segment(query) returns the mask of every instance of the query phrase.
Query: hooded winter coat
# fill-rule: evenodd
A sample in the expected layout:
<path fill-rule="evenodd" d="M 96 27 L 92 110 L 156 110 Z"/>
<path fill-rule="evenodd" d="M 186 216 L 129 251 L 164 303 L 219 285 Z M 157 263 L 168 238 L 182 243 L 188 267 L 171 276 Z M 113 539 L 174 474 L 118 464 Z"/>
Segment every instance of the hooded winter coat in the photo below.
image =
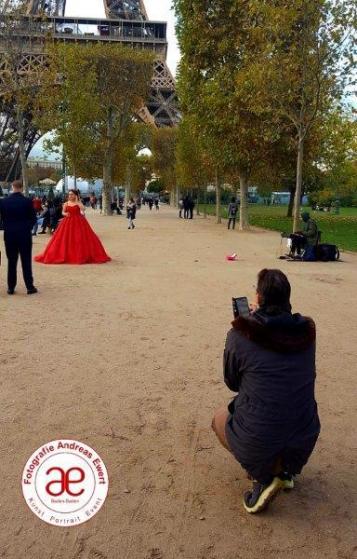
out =
<path fill-rule="evenodd" d="M 228 387 L 238 394 L 229 405 L 229 415 L 226 426 L 226 435 L 228 443 L 235 457 L 253 478 L 265 484 L 270 480 L 277 462 L 280 461 L 282 468 L 292 474 L 298 474 L 307 462 L 315 446 L 320 430 L 320 425 L 314 393 L 316 373 L 315 361 L 316 341 L 315 325 L 313 321 L 298 314 L 267 312 L 261 309 L 247 318 L 239 317 L 232 323 L 233 328 L 228 334 L 224 356 L 224 378 Z"/>

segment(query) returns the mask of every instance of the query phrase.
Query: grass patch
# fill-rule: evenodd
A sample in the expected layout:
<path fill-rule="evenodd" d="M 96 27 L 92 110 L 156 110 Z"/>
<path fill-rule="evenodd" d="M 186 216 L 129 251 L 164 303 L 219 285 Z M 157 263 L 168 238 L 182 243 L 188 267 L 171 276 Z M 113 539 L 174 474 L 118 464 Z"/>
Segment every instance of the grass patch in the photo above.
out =
<path fill-rule="evenodd" d="M 322 243 L 328 243 L 335 244 L 342 250 L 357 251 L 357 208 L 341 208 L 340 215 L 335 215 L 332 213 L 311 211 L 311 209 L 307 209 L 318 225 L 319 229 L 322 233 Z M 292 219 L 286 217 L 287 208 L 284 206 L 266 206 L 253 204 L 249 206 L 250 224 L 253 226 L 275 231 L 292 233 Z M 207 213 L 211 215 L 215 215 L 215 205 L 207 205 Z M 222 218 L 227 218 L 227 206 L 222 206 L 221 212 Z"/>

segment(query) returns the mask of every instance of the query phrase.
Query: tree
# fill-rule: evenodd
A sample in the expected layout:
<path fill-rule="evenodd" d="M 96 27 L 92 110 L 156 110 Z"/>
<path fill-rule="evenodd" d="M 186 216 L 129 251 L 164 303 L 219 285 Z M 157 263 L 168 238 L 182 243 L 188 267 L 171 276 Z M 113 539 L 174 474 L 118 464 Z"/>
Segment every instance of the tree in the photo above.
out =
<path fill-rule="evenodd" d="M 40 181 L 48 178 L 57 182 L 61 179 L 61 172 L 57 169 L 53 167 L 42 167 L 41 165 L 37 165 L 33 167 L 29 167 L 28 172 L 28 176 L 29 186 L 38 186 L 39 182 Z"/>
<path fill-rule="evenodd" d="M 28 24 L 24 17 L 26 13 L 27 2 L 23 0 L 0 0 L 0 41 L 3 46 L 1 54 L 1 68 L 0 93 L 5 111 L 9 111 L 15 123 L 15 137 L 13 141 L 17 147 L 21 166 L 24 191 L 28 194 L 27 144 L 27 138 L 32 118 L 31 111 L 33 100 L 36 96 L 45 94 L 40 87 L 43 73 L 45 69 L 40 56 L 37 64 L 26 65 L 26 57 L 29 53 L 29 43 L 23 39 L 23 30 L 27 28 Z"/>
<path fill-rule="evenodd" d="M 151 149 L 153 156 L 153 166 L 154 172 L 158 175 L 168 191 L 171 193 L 171 202 L 173 206 L 175 202 L 175 195 L 177 182 L 176 175 L 176 162 L 175 153 L 177 141 L 177 130 L 173 128 L 160 128 L 152 131 Z"/>
<path fill-rule="evenodd" d="M 125 140 L 118 144 L 115 154 L 116 159 L 116 163 L 114 175 L 116 181 L 125 184 L 126 198 L 127 201 L 132 193 L 136 194 L 145 189 L 147 181 L 151 179 L 152 173 L 152 157 L 142 153 L 143 149 L 148 147 L 151 141 L 151 136 L 152 132 L 151 127 L 140 123 L 133 122 L 129 126 L 125 135 Z"/>
<path fill-rule="evenodd" d="M 357 197 L 357 121 L 355 120 L 353 112 L 345 109 L 343 112 L 336 110 L 331 113 L 325 123 L 325 138 L 322 144 L 320 157 L 318 164 L 321 171 L 321 176 L 319 192 L 316 193 L 316 198 L 324 203 L 339 200 L 346 204 L 351 204 L 355 202 Z"/>
<path fill-rule="evenodd" d="M 357 121 L 353 111 L 346 106 L 343 110 L 335 109 L 328 114 L 323 123 L 323 134 L 319 156 L 318 164 L 328 170 L 330 170 L 346 163 L 346 161 L 352 161 L 356 159 L 357 151 Z"/>
<path fill-rule="evenodd" d="M 257 31 L 256 21 L 244 0 L 228 3 L 222 0 L 209 3 L 209 9 L 205 0 L 176 0 L 175 4 L 178 16 L 178 35 L 183 55 L 179 78 L 179 91 L 183 109 L 185 114 L 192 115 L 197 123 L 201 142 L 207 152 L 215 163 L 217 198 L 225 175 L 239 176 L 240 186 L 240 229 L 246 229 L 249 225 L 248 212 L 248 188 L 250 180 L 267 156 L 271 143 L 276 140 L 276 129 L 272 126 L 269 118 L 263 118 L 249 108 L 246 90 L 240 87 L 241 76 L 245 74 L 256 53 L 261 50 L 261 39 Z"/>
<path fill-rule="evenodd" d="M 277 141 L 272 143 L 270 153 L 267 154 L 266 160 L 261 162 L 258 171 L 254 174 L 252 178 L 254 185 L 259 187 L 259 191 L 269 195 L 273 191 L 282 191 L 291 193 L 287 213 L 287 217 L 292 217 L 295 199 L 296 187 L 296 144 L 294 136 L 294 131 L 288 126 L 280 126 L 280 132 Z M 320 156 L 322 137 L 322 127 L 319 122 L 315 122 L 307 140 L 305 146 L 303 190 L 304 194 L 317 187 L 319 172 L 318 168 L 316 164 Z"/>
<path fill-rule="evenodd" d="M 51 136 L 45 143 L 45 147 L 48 151 L 59 153 L 63 150 L 68 170 L 74 176 L 76 185 L 76 177 L 94 178 L 101 175 L 100 164 L 100 158 L 96 149 L 97 124 L 99 117 L 99 109 L 96 100 L 96 75 L 93 61 L 86 56 L 82 56 L 82 46 L 55 45 L 47 50 L 47 62 L 46 71 L 43 75 L 43 87 L 51 88 L 52 95 L 38 97 L 34 105 L 35 112 L 34 117 L 42 131 L 54 130 Z M 77 80 L 80 74 L 81 79 Z"/>
<path fill-rule="evenodd" d="M 203 189 L 207 190 L 207 186 L 214 182 L 214 169 L 210 160 L 200 144 L 199 136 L 197 132 L 193 117 L 185 116 L 180 123 L 177 132 L 176 157 L 176 174 L 178 184 L 187 189 L 192 190 L 193 189 L 199 191 Z"/>
<path fill-rule="evenodd" d="M 156 179 L 156 180 L 151 181 L 147 188 L 148 193 L 152 193 L 159 194 L 165 190 L 165 186 L 164 185 L 160 180 Z"/>
<path fill-rule="evenodd" d="M 250 108 L 256 112 L 269 112 L 276 123 L 289 123 L 294 127 L 297 157 L 296 166 L 296 188 L 294 208 L 294 232 L 299 228 L 301 199 L 303 191 L 304 161 L 307 142 L 318 119 L 329 111 L 334 104 L 343 95 L 349 71 L 353 62 L 351 58 L 351 37 L 355 23 L 356 9 L 354 0 L 296 0 L 287 6 L 285 0 L 277 0 L 271 3 L 251 2 L 251 10 L 259 24 L 262 35 L 262 49 L 246 75 L 245 89 L 252 86 Z"/>
<path fill-rule="evenodd" d="M 119 45 L 92 44 L 56 47 L 56 55 L 51 58 L 61 77 L 57 95 L 57 100 L 50 109 L 57 123 L 56 142 L 63 145 L 73 173 L 88 178 L 93 178 L 103 173 L 103 211 L 106 215 L 111 212 L 111 199 L 114 175 L 117 174 L 117 160 L 121 158 L 125 160 L 125 144 L 130 135 L 130 128 L 137 112 L 142 106 L 149 91 L 152 75 L 153 56 L 145 51 L 138 51 Z"/>
<path fill-rule="evenodd" d="M 136 51 L 132 49 L 120 48 L 116 46 L 106 45 L 102 48 L 97 48 L 96 68 L 97 76 L 97 95 L 100 111 L 100 125 L 99 130 L 103 148 L 103 210 L 107 214 L 110 206 L 110 196 L 112 188 L 112 181 L 116 142 L 120 140 L 124 141 L 125 133 L 132 120 L 134 113 L 140 109 L 149 92 L 153 70 L 153 56 L 143 51 Z"/>
<path fill-rule="evenodd" d="M 326 0 L 298 0 L 288 5 L 285 0 L 270 2 L 239 0 L 234 2 L 195 0 L 176 0 L 175 4 L 178 16 L 178 33 L 183 55 L 179 83 L 183 109 L 187 113 L 193 113 L 200 124 L 200 134 L 217 164 L 217 176 L 239 174 L 241 186 L 241 229 L 247 225 L 246 195 L 248 184 L 264 172 L 268 165 L 277 165 L 286 147 L 291 151 L 289 136 L 293 140 L 297 156 L 294 219 L 294 229 L 298 227 L 303 186 L 304 162 L 309 170 L 314 149 L 307 153 L 308 142 L 315 149 L 313 140 L 319 137 L 322 118 L 342 95 L 352 61 L 349 51 L 352 41 L 350 37 L 356 11 L 353 0 L 332 1 Z"/>
<path fill-rule="evenodd" d="M 132 188 L 133 192 L 137 194 L 140 192 L 145 190 L 147 183 L 151 180 L 152 174 L 152 156 L 143 154 L 137 154 L 133 161 L 132 168 Z"/>

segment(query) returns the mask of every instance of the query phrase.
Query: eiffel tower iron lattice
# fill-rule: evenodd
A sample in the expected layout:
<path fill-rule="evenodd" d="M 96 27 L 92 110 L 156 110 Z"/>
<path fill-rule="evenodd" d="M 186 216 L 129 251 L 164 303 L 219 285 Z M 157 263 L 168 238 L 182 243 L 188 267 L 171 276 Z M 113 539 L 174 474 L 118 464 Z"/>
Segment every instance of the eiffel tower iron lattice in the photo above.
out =
<path fill-rule="evenodd" d="M 29 15 L 37 15 L 41 13 L 50 16 L 65 16 L 66 0 L 30 0 L 28 4 L 28 9 L 27 11 Z"/>
<path fill-rule="evenodd" d="M 104 0 L 106 19 L 65 16 L 66 0 L 28 0 L 26 16 L 22 18 L 21 35 L 20 39 L 30 46 L 24 53 L 18 68 L 19 73 L 31 73 L 38 66 L 46 63 L 43 48 L 44 42 L 49 39 L 64 42 L 104 42 L 121 43 L 131 47 L 148 49 L 154 52 L 156 56 L 150 95 L 145 106 L 139 111 L 138 116 L 144 122 L 160 127 L 177 125 L 180 119 L 175 81 L 166 63 L 167 51 L 166 22 L 149 21 L 143 0 Z M 16 122 L 11 107 L 7 104 L 6 111 L 0 112 L 0 181 L 11 181 L 21 174 L 18 145 L 16 139 Z M 25 142 L 27 156 L 41 134 L 31 125 L 30 114 L 26 121 L 26 135 Z M 8 71 L 6 59 L 6 42 L 0 36 L 0 85 L 2 75 Z M 0 24 L 6 27 L 6 16 L 0 13 Z"/>
<path fill-rule="evenodd" d="M 147 14 L 145 8 L 143 1 L 139 0 L 104 0 L 105 6 L 106 14 L 108 18 L 115 18 L 133 20 L 148 20 Z"/>

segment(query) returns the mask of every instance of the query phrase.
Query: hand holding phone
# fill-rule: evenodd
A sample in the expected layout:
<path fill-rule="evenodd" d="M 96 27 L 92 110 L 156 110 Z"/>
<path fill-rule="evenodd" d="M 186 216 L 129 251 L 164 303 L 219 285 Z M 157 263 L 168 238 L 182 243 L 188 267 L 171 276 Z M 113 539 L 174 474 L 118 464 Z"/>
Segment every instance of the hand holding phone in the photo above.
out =
<path fill-rule="evenodd" d="M 247 297 L 242 297 L 238 298 L 232 298 L 233 310 L 234 317 L 237 318 L 240 316 L 246 318 L 250 316 L 250 309 Z"/>

